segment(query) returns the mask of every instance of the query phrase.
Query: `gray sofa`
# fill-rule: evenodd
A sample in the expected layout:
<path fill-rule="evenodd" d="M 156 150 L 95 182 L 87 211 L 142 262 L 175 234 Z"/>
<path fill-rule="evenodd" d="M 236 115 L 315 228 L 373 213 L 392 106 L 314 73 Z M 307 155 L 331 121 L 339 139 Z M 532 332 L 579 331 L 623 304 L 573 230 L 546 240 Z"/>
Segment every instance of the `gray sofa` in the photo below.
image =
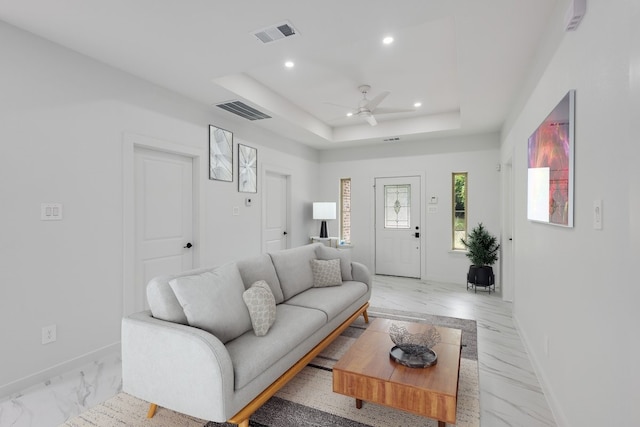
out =
<path fill-rule="evenodd" d="M 215 268 L 192 270 L 177 275 L 154 278 L 146 287 L 150 311 L 140 312 L 124 318 L 122 322 L 123 391 L 152 403 L 149 416 L 153 416 L 156 405 L 207 420 L 219 422 L 227 421 L 247 427 L 249 416 L 301 369 L 361 314 L 367 319 L 366 311 L 371 293 L 371 275 L 364 265 L 351 261 L 349 253 L 319 244 L 313 244 L 247 259 Z M 267 283 L 275 302 L 275 321 L 264 336 L 258 336 L 249 309 L 238 302 L 248 288 L 261 279 Z M 338 280 L 343 279 L 338 286 L 317 287 L 322 280 L 316 268 L 320 265 L 335 267 L 339 265 Z"/>

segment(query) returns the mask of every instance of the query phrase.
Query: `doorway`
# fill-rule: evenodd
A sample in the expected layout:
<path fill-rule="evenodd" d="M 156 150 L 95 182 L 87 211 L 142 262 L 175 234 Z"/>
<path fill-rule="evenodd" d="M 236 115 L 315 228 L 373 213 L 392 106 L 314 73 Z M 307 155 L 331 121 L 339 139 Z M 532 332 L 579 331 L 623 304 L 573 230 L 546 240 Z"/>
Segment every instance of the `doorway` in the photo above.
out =
<path fill-rule="evenodd" d="M 417 176 L 402 177 L 375 178 L 375 274 L 417 278 L 421 278 L 421 263 L 422 259 L 421 240 L 421 178 Z"/>
<path fill-rule="evenodd" d="M 501 251 L 503 271 L 501 283 L 502 298 L 506 301 L 514 302 L 515 296 L 515 255 L 514 232 L 514 203 L 515 193 L 514 174 L 512 160 L 511 157 L 505 165 L 505 174 L 503 178 L 503 183 L 506 188 L 504 192 L 505 196 L 503 213 L 504 221 L 503 225 L 506 236 L 506 238 L 503 242 Z"/>
<path fill-rule="evenodd" d="M 207 172 L 208 153 L 204 150 L 141 135 L 125 132 L 123 140 L 123 315 L 127 315 L 147 308 L 146 295 L 146 285 L 151 278 L 160 275 L 173 273 L 199 267 L 205 244 L 199 237 L 200 224 L 203 217 L 202 186 L 199 178 Z"/>
<path fill-rule="evenodd" d="M 134 151 L 135 187 L 135 296 L 134 302 L 136 309 L 148 309 L 146 298 L 146 285 L 152 278 L 162 275 L 173 274 L 193 268 L 193 175 L 192 158 L 170 153 L 137 147 Z"/>
<path fill-rule="evenodd" d="M 272 171 L 266 171 L 264 175 L 263 216 L 263 242 L 262 247 L 264 253 L 275 252 L 289 247 L 290 237 L 289 233 L 290 227 L 289 221 L 290 199 L 290 175 L 283 173 Z"/>

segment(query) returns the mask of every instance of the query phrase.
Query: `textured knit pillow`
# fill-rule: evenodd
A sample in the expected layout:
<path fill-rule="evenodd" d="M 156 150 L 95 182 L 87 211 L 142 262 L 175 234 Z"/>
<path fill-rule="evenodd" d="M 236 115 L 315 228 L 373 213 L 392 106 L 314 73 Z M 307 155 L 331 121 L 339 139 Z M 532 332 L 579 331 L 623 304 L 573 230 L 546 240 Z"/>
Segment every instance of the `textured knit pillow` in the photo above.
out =
<path fill-rule="evenodd" d="M 259 280 L 243 293 L 242 297 L 249 311 L 250 316 L 253 329 L 256 336 L 262 336 L 266 335 L 269 329 L 276 320 L 276 307 L 275 298 L 267 282 L 263 280 Z"/>
<path fill-rule="evenodd" d="M 342 285 L 342 276 L 341 272 L 340 259 L 325 260 L 311 259 L 311 264 L 313 275 L 313 287 L 324 287 Z"/>
<path fill-rule="evenodd" d="M 318 245 L 316 248 L 316 255 L 318 259 L 323 260 L 340 259 L 342 278 L 345 281 L 349 281 L 353 280 L 352 273 L 351 256 L 349 250 L 341 250 L 323 245 Z"/>

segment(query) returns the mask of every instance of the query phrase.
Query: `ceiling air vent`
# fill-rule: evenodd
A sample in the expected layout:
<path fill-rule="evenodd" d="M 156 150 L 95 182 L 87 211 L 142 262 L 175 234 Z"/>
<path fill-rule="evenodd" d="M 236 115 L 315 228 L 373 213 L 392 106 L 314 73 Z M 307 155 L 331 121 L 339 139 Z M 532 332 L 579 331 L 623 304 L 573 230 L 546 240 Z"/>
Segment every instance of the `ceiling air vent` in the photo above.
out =
<path fill-rule="evenodd" d="M 255 120 L 259 120 L 271 118 L 272 117 L 240 101 L 230 101 L 225 103 L 217 104 L 216 106 L 246 119 L 254 121 Z"/>
<path fill-rule="evenodd" d="M 271 42 L 298 35 L 298 32 L 293 26 L 290 22 L 286 21 L 281 23 L 273 25 L 263 29 L 259 30 L 253 32 L 253 35 L 262 42 L 266 44 Z"/>

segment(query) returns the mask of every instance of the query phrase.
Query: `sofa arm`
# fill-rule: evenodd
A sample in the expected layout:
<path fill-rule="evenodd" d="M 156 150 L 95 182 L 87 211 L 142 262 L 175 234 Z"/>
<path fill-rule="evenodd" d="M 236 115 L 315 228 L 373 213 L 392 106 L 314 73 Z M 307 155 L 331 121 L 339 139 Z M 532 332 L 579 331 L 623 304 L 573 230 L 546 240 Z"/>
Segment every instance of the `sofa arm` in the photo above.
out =
<path fill-rule="evenodd" d="M 233 415 L 231 401 L 234 391 L 234 378 L 232 362 L 224 344 L 213 335 L 203 330 L 153 318 L 149 312 L 140 312 L 124 318 L 122 322 L 122 365 L 123 391 L 154 404 L 196 417 L 213 421 L 223 422 Z"/>
<path fill-rule="evenodd" d="M 352 276 L 354 281 L 359 281 L 365 283 L 370 289 L 372 284 L 372 277 L 370 272 L 368 268 L 363 264 L 356 262 L 352 261 L 351 266 L 352 264 Z"/>

